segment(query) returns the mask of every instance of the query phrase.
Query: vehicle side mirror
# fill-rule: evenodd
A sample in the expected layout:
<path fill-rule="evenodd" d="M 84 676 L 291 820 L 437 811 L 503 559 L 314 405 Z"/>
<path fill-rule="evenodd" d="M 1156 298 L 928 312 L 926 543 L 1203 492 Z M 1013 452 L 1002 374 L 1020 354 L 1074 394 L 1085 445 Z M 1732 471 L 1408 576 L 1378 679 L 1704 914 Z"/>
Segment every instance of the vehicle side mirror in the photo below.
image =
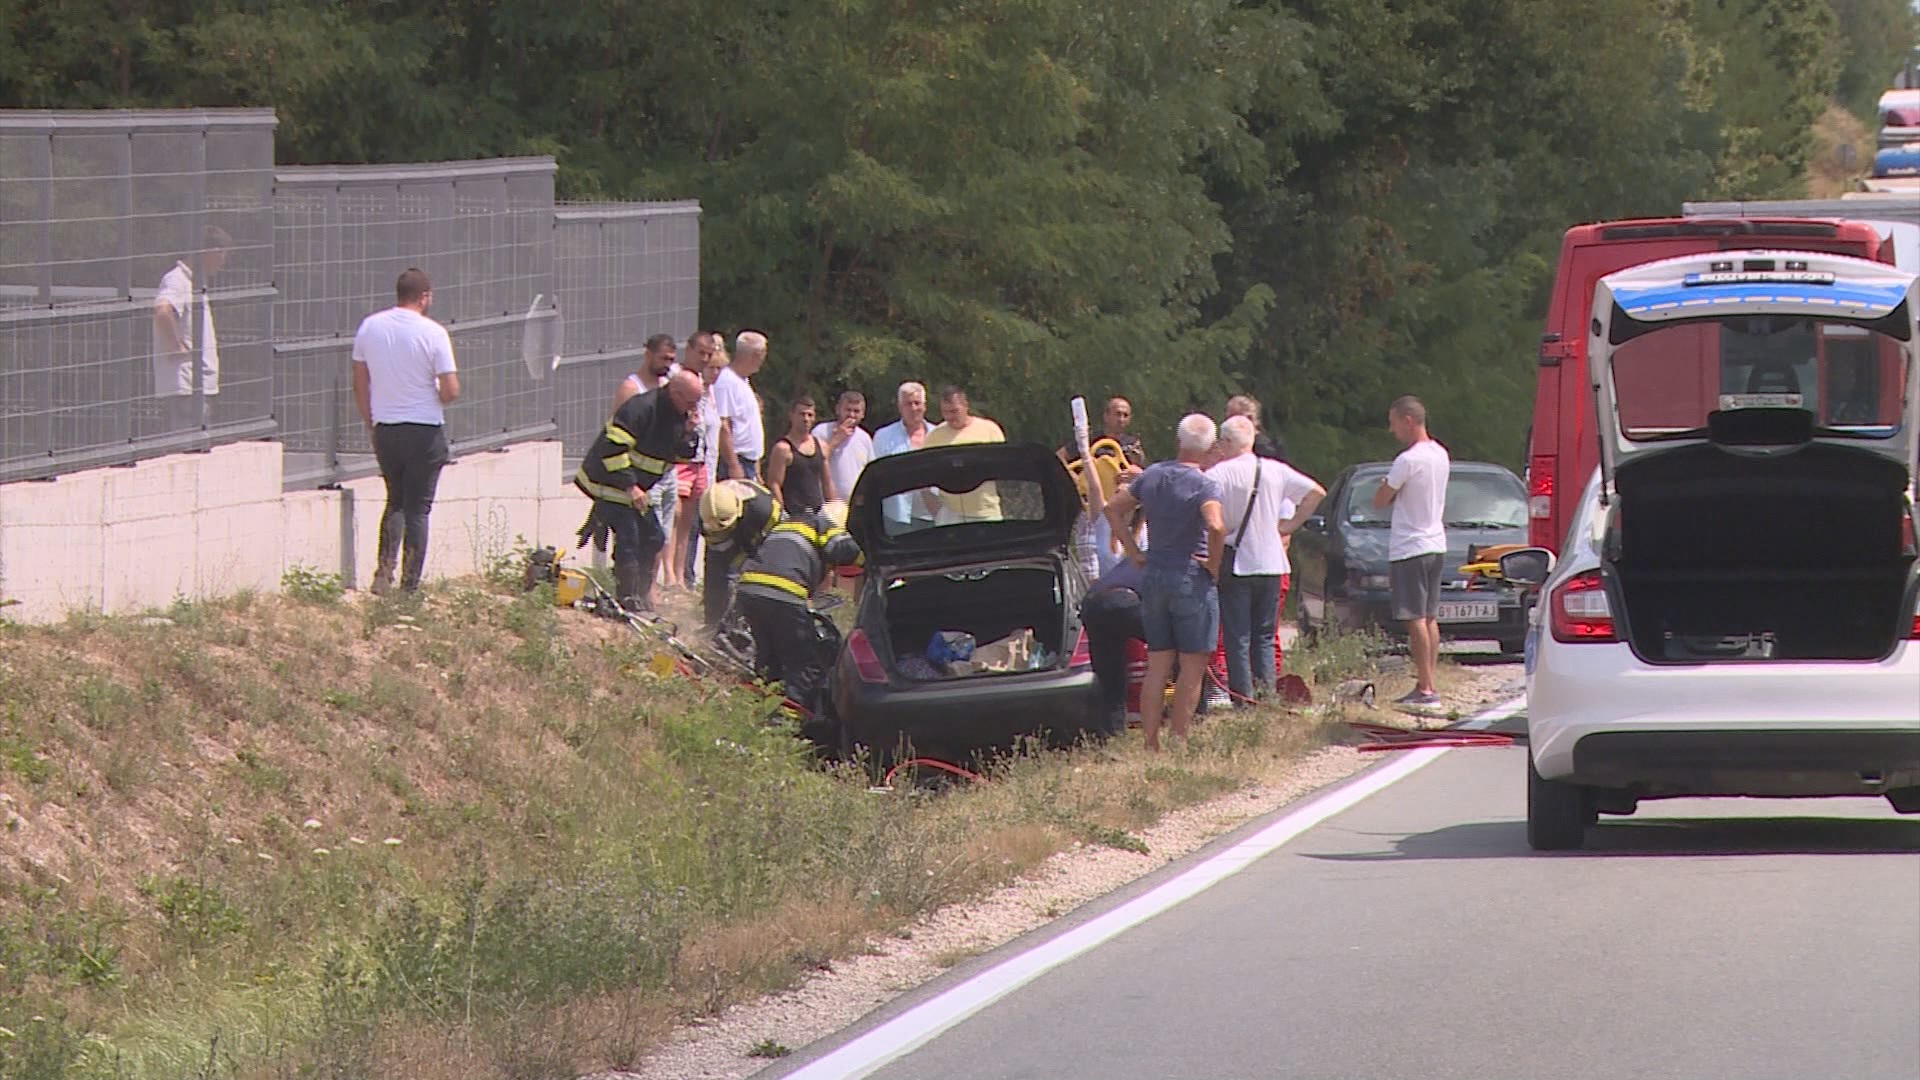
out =
<path fill-rule="evenodd" d="M 1523 548 L 1503 554 L 1498 561 L 1500 574 L 1503 580 L 1519 585 L 1532 587 L 1543 584 L 1552 572 L 1556 562 L 1554 554 L 1545 548 Z"/>
<path fill-rule="evenodd" d="M 1301 527 L 1306 531 L 1315 532 L 1324 532 L 1326 527 L 1326 520 L 1324 516 L 1316 514 L 1310 517 L 1303 522 Z"/>

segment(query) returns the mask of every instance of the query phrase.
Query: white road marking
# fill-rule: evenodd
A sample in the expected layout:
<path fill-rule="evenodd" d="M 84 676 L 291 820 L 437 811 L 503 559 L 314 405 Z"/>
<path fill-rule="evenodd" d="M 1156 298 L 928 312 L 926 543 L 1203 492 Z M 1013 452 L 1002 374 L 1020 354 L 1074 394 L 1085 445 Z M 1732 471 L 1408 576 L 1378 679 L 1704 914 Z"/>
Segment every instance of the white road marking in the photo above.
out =
<path fill-rule="evenodd" d="M 824 1056 L 784 1075 L 784 1080 L 853 1080 L 868 1076 L 1041 975 L 1197 895 L 1321 823 L 1413 773 L 1449 751 L 1447 747 L 1397 751 L 1399 758 L 1310 800 L 1254 834 L 1174 878 L 1104 914 L 1015 955 L 920 1004 Z M 1524 695 L 1486 710 L 1458 726 L 1479 731 L 1524 709 Z"/>

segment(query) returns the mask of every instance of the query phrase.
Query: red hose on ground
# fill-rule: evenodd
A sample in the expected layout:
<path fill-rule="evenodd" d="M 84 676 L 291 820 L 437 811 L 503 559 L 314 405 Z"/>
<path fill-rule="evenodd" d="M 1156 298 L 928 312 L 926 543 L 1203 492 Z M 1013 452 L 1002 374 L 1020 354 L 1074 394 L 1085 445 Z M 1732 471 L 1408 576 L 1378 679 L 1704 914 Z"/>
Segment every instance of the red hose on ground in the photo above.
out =
<path fill-rule="evenodd" d="M 1511 746 L 1514 742 L 1512 736 L 1503 733 L 1446 728 L 1440 729 L 1407 729 L 1358 721 L 1347 721 L 1348 726 L 1372 739 L 1356 747 L 1360 752 L 1368 752 L 1428 748 L 1462 748 Z"/>
<path fill-rule="evenodd" d="M 886 772 L 883 779 L 883 784 L 891 786 L 895 773 L 906 767 L 917 765 L 941 770 L 977 783 L 987 782 L 983 776 L 947 762 L 931 758 L 911 758 L 895 765 Z"/>

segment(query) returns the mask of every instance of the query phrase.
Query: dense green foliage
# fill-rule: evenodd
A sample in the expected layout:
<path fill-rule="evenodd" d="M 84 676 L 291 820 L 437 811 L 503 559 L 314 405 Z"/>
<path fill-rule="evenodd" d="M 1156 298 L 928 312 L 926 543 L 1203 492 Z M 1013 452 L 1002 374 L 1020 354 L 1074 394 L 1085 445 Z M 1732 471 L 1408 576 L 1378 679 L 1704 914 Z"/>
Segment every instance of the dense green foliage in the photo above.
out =
<path fill-rule="evenodd" d="M 752 0 L 396 3 L 391 0 L 0 0 L 0 100 L 30 106 L 271 104 L 279 110 L 282 161 L 398 161 L 546 152 L 561 160 L 563 193 L 575 197 L 696 197 L 703 202 L 706 322 L 768 329 L 776 352 L 762 386 L 776 402 L 793 388 L 865 387 L 884 416 L 894 381 L 957 382 L 1016 435 L 1052 439 L 1064 430 L 1069 392 L 1132 394 L 1150 437 L 1190 406 L 1216 408 L 1233 388 L 1258 392 L 1300 459 L 1319 472 L 1387 449 L 1380 415 L 1391 396 L 1422 393 L 1456 454 L 1516 462 L 1530 401 L 1531 359 L 1558 234 L 1577 220 L 1675 212 L 1690 197 L 1794 196 L 1803 182 L 1813 120 L 1834 100 L 1865 110 L 1916 33 L 1906 0 L 965 0 L 933 5 L 891 0 L 772 4 Z"/>

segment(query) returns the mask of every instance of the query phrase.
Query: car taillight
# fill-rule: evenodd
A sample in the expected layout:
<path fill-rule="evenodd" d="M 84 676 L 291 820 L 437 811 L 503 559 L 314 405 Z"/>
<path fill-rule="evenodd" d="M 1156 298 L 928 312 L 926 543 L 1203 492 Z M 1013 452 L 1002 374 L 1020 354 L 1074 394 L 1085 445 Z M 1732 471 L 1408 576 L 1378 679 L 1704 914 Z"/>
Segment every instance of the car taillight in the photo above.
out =
<path fill-rule="evenodd" d="M 864 682 L 877 684 L 886 682 L 886 674 L 874 649 L 864 629 L 855 628 L 846 639 L 847 652 L 853 661 L 860 679 Z"/>
<path fill-rule="evenodd" d="M 1909 637 L 1911 640 L 1920 641 L 1920 597 L 1916 597 L 1916 602 L 1912 625 L 1910 629 Z"/>
<path fill-rule="evenodd" d="M 1091 667 L 1091 656 L 1086 632 L 1083 626 L 1079 631 L 1075 646 L 1069 660 L 1069 667 L 1073 669 Z"/>
<path fill-rule="evenodd" d="M 1556 459 L 1552 456 L 1538 456 L 1531 458 L 1528 467 L 1528 488 L 1530 516 L 1537 519 L 1551 517 L 1551 501 L 1554 490 L 1553 472 Z"/>
<path fill-rule="evenodd" d="M 1595 570 L 1578 575 L 1554 589 L 1550 601 L 1551 632 L 1556 640 L 1569 643 L 1611 642 L 1615 640 L 1614 620 L 1600 574 Z"/>
<path fill-rule="evenodd" d="M 1916 554 L 1915 526 L 1912 512 L 1902 517 L 1902 548 L 1904 553 L 1911 556 Z"/>
<path fill-rule="evenodd" d="M 1531 458 L 1528 467 L 1529 545 L 1552 549 L 1556 538 L 1552 536 L 1551 522 L 1553 507 L 1555 456 L 1544 455 Z"/>

